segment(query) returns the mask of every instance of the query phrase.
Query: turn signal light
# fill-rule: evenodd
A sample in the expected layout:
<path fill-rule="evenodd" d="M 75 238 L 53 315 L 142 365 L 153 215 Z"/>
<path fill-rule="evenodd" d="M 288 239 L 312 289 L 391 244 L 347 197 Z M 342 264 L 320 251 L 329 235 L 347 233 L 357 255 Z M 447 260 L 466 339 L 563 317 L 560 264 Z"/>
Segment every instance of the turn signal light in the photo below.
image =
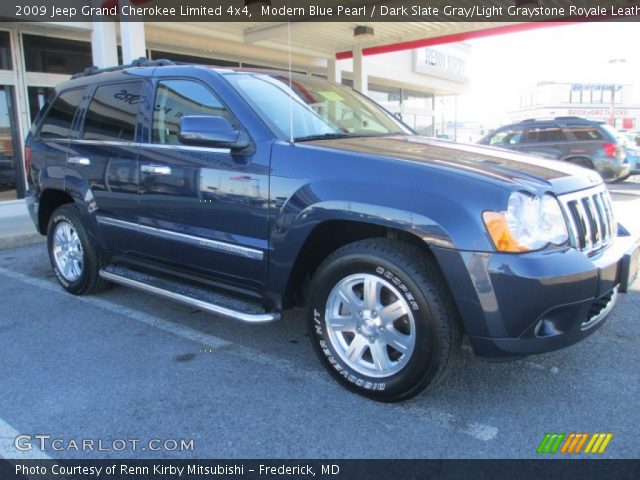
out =
<path fill-rule="evenodd" d="M 483 219 L 491 238 L 495 246 L 498 251 L 517 253 L 530 251 L 525 247 L 521 246 L 512 235 L 508 227 L 506 217 L 503 212 L 487 211 L 483 213 Z"/>

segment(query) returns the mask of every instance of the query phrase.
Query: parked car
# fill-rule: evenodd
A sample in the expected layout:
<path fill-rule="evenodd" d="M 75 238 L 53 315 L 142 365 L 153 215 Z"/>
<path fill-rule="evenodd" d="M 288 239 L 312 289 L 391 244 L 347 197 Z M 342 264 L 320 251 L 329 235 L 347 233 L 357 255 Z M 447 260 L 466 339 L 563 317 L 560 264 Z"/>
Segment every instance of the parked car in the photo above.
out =
<path fill-rule="evenodd" d="M 626 158 L 630 166 L 630 170 L 629 175 L 640 175 L 640 147 L 629 145 L 625 147 Z"/>
<path fill-rule="evenodd" d="M 637 273 L 638 250 L 633 238 L 615 221 L 607 189 L 597 173 L 562 162 L 547 162 L 499 149 L 420 138 L 391 114 L 357 92 L 312 76 L 265 71 L 221 69 L 140 60 L 131 66 L 103 70 L 91 69 L 57 86 L 55 95 L 33 125 L 26 142 L 29 179 L 28 208 L 40 233 L 46 236 L 51 265 L 60 284 L 73 295 L 97 293 L 112 281 L 255 325 L 277 320 L 292 306 L 307 305 L 306 321 L 311 341 L 323 365 L 345 387 L 376 400 L 397 401 L 411 397 L 445 376 L 465 334 L 475 354 L 498 361 L 558 349 L 582 340 L 598 329 Z"/>
<path fill-rule="evenodd" d="M 627 162 L 629 163 L 630 168 L 629 175 L 621 179 L 622 181 L 632 175 L 640 175 L 640 146 L 636 143 L 636 139 L 640 139 L 640 137 L 635 133 L 630 133 L 628 132 L 619 134 L 619 141 L 623 146 L 625 153 Z"/>
<path fill-rule="evenodd" d="M 16 169 L 14 161 L 12 158 L 4 155 L 0 155 L 0 189 L 15 188 L 16 184 Z"/>
<path fill-rule="evenodd" d="M 478 143 L 508 149 L 539 156 L 544 158 L 564 161 L 597 171 L 608 182 L 617 181 L 627 178 L 630 173 L 630 167 L 625 156 L 625 151 L 616 130 L 603 122 L 584 119 L 579 117 L 557 117 L 551 120 L 542 120 L 530 119 L 500 127 L 484 136 Z"/>

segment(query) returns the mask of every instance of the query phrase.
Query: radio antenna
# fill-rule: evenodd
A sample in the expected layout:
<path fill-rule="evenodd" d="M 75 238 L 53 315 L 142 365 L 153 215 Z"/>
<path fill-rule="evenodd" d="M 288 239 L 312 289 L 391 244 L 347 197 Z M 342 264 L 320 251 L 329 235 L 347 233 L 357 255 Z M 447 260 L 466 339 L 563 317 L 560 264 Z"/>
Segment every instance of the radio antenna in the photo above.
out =
<path fill-rule="evenodd" d="M 291 23 L 289 18 L 287 19 L 288 31 L 288 70 L 289 92 L 289 111 L 290 143 L 293 143 L 294 139 L 293 128 L 293 101 L 292 78 L 292 65 L 291 42 Z"/>

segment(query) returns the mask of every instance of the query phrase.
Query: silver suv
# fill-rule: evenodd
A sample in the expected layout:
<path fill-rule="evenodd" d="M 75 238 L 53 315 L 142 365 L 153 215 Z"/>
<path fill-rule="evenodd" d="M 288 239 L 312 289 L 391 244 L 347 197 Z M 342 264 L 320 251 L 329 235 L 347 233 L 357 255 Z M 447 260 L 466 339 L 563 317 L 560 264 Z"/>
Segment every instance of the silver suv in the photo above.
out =
<path fill-rule="evenodd" d="M 630 175 L 630 166 L 626 157 L 624 148 L 619 139 L 619 133 L 613 128 L 603 122 L 584 119 L 579 117 L 557 117 L 551 120 L 541 120 L 529 119 L 501 127 L 491 132 L 481 139 L 478 143 L 508 149 L 539 156 L 544 158 L 562 160 L 595 170 L 608 182 L 622 181 Z"/>

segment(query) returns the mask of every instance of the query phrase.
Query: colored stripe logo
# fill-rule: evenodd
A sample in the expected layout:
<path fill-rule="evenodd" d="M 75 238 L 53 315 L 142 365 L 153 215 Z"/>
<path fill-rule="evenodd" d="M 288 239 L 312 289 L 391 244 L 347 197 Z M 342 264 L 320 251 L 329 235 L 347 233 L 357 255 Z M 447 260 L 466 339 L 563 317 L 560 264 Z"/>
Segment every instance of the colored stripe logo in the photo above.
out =
<path fill-rule="evenodd" d="M 553 454 L 557 453 L 568 454 L 603 454 L 614 435 L 611 433 L 571 433 L 567 434 L 563 433 L 546 433 L 543 438 L 537 449 L 537 454 Z"/>

